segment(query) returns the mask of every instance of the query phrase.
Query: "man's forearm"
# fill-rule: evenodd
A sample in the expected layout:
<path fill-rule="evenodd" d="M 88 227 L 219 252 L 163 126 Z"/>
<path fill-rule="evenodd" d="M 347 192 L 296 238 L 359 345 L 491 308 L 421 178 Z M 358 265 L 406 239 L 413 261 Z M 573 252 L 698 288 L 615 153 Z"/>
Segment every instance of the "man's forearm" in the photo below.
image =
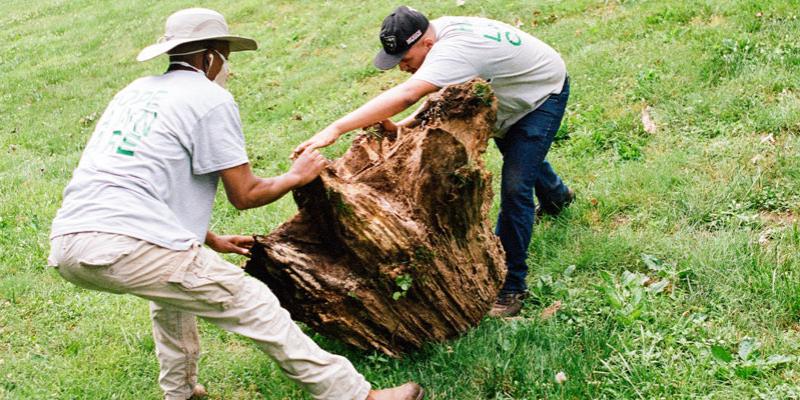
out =
<path fill-rule="evenodd" d="M 205 239 L 204 244 L 209 245 L 215 241 L 217 237 L 217 235 L 210 231 L 207 231 Z"/>
<path fill-rule="evenodd" d="M 410 122 L 414 120 L 419 113 L 425 108 L 427 104 L 427 100 L 421 104 L 416 110 L 405 118 L 398 122 L 397 123 L 398 126 L 408 126 Z"/>
<path fill-rule="evenodd" d="M 356 129 L 372 125 L 397 114 L 403 111 L 417 102 L 422 96 L 401 85 L 385 91 L 357 109 L 349 114 L 333 123 L 331 127 L 339 135 L 349 132 Z"/>
<path fill-rule="evenodd" d="M 226 191 L 229 200 L 233 206 L 240 210 L 244 210 L 263 206 L 281 198 L 287 193 L 298 186 L 300 182 L 300 177 L 287 173 L 270 178 L 261 178 L 253 176 L 243 187 L 239 187 L 235 189 L 226 187 Z"/>
<path fill-rule="evenodd" d="M 293 189 L 298 185 L 298 179 L 289 173 L 269 178 L 258 178 L 254 179 L 252 186 L 247 189 L 242 199 L 231 199 L 231 201 L 237 209 L 247 209 L 259 207 L 272 202 L 280 198 Z"/>

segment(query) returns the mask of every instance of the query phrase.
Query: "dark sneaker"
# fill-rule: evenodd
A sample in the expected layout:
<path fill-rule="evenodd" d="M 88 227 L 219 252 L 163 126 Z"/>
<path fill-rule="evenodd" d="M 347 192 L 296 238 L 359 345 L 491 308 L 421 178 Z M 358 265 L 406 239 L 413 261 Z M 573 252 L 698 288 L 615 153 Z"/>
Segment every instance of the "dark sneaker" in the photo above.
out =
<path fill-rule="evenodd" d="M 557 216 L 574 201 L 576 196 L 574 190 L 568 188 L 567 198 L 563 203 L 559 205 L 551 204 L 544 206 L 537 204 L 535 212 L 537 219 L 543 217 L 544 215 Z"/>
<path fill-rule="evenodd" d="M 525 298 L 527 298 L 527 292 L 517 293 L 501 293 L 498 296 L 491 310 L 489 311 L 488 316 L 495 318 L 503 318 L 516 316 L 521 311 Z"/>

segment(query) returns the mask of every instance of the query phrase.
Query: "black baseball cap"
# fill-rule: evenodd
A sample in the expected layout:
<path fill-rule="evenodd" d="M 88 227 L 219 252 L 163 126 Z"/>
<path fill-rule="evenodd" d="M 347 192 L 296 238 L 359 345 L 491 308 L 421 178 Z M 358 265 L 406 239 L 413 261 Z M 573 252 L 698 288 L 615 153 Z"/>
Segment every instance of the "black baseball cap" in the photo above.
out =
<path fill-rule="evenodd" d="M 400 6 L 384 19 L 379 36 L 383 48 L 376 56 L 373 63 L 376 68 L 383 70 L 388 70 L 398 65 L 405 54 L 412 46 L 422 38 L 429 26 L 429 22 L 427 18 L 415 9 L 404 6 Z"/>

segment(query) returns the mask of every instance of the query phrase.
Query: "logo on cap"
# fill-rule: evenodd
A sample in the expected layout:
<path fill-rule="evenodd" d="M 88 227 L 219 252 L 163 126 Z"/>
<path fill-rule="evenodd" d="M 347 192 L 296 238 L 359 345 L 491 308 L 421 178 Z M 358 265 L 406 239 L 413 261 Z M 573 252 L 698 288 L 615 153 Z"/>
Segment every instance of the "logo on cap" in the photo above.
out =
<path fill-rule="evenodd" d="M 381 39 L 383 45 L 386 50 L 390 52 L 395 52 L 397 49 L 397 43 L 396 36 L 392 35 L 387 35 L 389 36 L 382 36 Z"/>

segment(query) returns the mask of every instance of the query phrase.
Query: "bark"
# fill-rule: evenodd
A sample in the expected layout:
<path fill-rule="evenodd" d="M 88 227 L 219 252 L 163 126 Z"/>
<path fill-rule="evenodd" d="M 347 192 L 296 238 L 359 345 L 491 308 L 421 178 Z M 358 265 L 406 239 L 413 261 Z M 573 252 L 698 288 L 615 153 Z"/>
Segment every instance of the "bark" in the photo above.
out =
<path fill-rule="evenodd" d="M 429 341 L 441 341 L 458 336 L 479 323 L 492 304 L 505 276 L 504 252 L 488 218 L 492 201 L 491 177 L 482 160 L 495 118 L 496 102 L 488 84 L 478 80 L 446 88 L 431 96 L 412 124 L 393 135 L 373 129 L 355 138 L 349 151 L 324 171 L 320 178 L 293 193 L 299 213 L 268 236 L 259 236 L 245 270 L 267 284 L 296 320 L 302 321 L 317 331 L 363 349 L 377 349 L 393 357 L 417 349 Z"/>

